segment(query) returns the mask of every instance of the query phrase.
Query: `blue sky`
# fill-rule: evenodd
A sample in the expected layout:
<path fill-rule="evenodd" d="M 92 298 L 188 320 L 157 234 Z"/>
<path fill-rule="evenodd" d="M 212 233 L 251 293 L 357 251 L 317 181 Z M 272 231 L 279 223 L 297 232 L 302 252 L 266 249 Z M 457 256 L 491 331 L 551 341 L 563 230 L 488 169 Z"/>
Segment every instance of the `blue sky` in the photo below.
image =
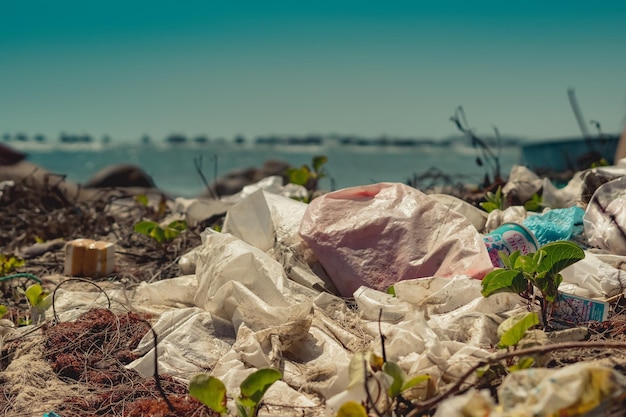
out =
<path fill-rule="evenodd" d="M 567 99 L 567 88 L 574 87 L 585 118 L 599 120 L 605 132 L 620 132 L 626 115 L 626 1 L 417 1 L 187 1 L 5 1 L 0 4 L 0 133 L 44 134 L 54 138 L 61 132 L 109 135 L 114 139 L 136 140 L 146 133 L 156 139 L 175 133 L 219 137 L 322 133 L 354 134 L 373 137 L 382 135 L 441 138 L 458 133 L 449 119 L 458 105 L 463 105 L 471 126 L 479 133 L 490 134 L 495 124 L 502 134 L 529 137 L 556 137 L 581 133 Z"/>

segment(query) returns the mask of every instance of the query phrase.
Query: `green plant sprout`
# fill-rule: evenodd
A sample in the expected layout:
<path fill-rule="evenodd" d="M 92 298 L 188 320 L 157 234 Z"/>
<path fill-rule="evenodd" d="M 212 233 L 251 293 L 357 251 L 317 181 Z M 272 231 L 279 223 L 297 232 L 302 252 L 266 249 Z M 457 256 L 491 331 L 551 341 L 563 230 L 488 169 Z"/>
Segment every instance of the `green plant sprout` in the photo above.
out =
<path fill-rule="evenodd" d="M 516 251 L 509 255 L 505 252 L 500 251 L 499 255 L 505 268 L 498 268 L 489 273 L 483 278 L 481 294 L 485 297 L 502 292 L 511 292 L 516 293 L 528 300 L 533 306 L 535 298 L 535 287 L 539 290 L 542 296 L 540 300 L 542 316 L 545 324 L 547 307 L 556 301 L 558 294 L 558 288 L 563 278 L 560 272 L 565 268 L 583 259 L 585 255 L 583 250 L 573 242 L 565 241 L 559 241 L 546 244 L 533 254 L 523 255 Z"/>
<path fill-rule="evenodd" d="M 145 214 L 149 217 L 154 219 L 158 219 L 162 218 L 165 214 L 167 209 L 166 198 L 162 195 L 156 207 L 151 207 L 149 199 L 147 195 L 143 194 L 139 194 L 133 198 L 136 202 L 145 208 Z"/>
<path fill-rule="evenodd" d="M 17 290 L 25 296 L 30 306 L 31 314 L 30 322 L 24 321 L 20 324 L 37 324 L 45 320 L 45 313 L 52 303 L 52 298 L 50 293 L 44 290 L 42 286 L 38 283 L 30 285 L 26 290 L 19 289 Z"/>
<path fill-rule="evenodd" d="M 177 220 L 170 223 L 164 228 L 159 225 L 159 223 L 152 221 L 142 221 L 135 224 L 134 227 L 135 232 L 142 234 L 151 238 L 160 245 L 164 245 L 177 237 L 182 231 L 187 230 L 187 225 L 185 221 Z"/>
<path fill-rule="evenodd" d="M 479 204 L 483 209 L 489 213 L 497 209 L 501 210 L 505 210 L 505 198 L 502 192 L 502 187 L 499 185 L 495 193 L 491 192 L 492 191 L 487 192 L 485 197 L 486 201 Z"/>
<path fill-rule="evenodd" d="M 303 186 L 310 190 L 309 196 L 306 202 L 310 201 L 313 194 L 317 189 L 319 180 L 327 176 L 327 172 L 323 167 L 326 163 L 328 159 L 326 156 L 316 156 L 312 158 L 311 168 L 307 165 L 303 165 L 299 168 L 291 167 L 287 169 L 286 174 L 290 183 Z"/>
<path fill-rule="evenodd" d="M 503 322 L 498 328 L 498 332 L 500 335 L 500 339 L 497 348 L 508 348 L 517 346 L 529 329 L 539 324 L 539 318 L 536 312 L 529 312 L 519 316 L 513 316 Z"/>
<path fill-rule="evenodd" d="M 256 417 L 261 403 L 261 399 L 272 384 L 282 378 L 282 374 L 277 370 L 270 368 L 263 368 L 256 371 L 248 376 L 240 385 L 240 394 L 236 399 L 237 413 L 239 417 Z M 191 378 L 189 385 L 189 394 L 195 398 L 215 412 L 224 415 L 228 412 L 227 406 L 227 394 L 226 389 L 222 381 L 214 377 L 207 374 L 198 374 Z"/>
<path fill-rule="evenodd" d="M 348 389 L 359 386 L 364 386 L 368 390 L 368 380 L 372 378 L 381 386 L 382 382 L 373 375 L 381 370 L 388 385 L 384 392 L 387 396 L 388 401 L 382 401 L 389 406 L 384 410 L 374 410 L 377 415 L 404 415 L 403 411 L 409 411 L 410 402 L 403 394 L 413 388 L 430 381 L 430 375 L 419 375 L 409 378 L 397 363 L 385 360 L 381 357 L 371 352 L 358 352 L 353 355 L 349 365 L 349 381 Z M 368 409 L 362 404 L 352 401 L 346 401 L 338 410 L 337 417 L 368 416 Z M 367 391 L 368 399 L 367 406 L 375 409 L 377 401 L 370 398 L 371 394 Z"/>
<path fill-rule="evenodd" d="M 22 259 L 11 255 L 7 255 L 0 253 L 0 277 L 7 275 L 11 273 L 16 269 L 25 265 L 25 261 Z"/>
<path fill-rule="evenodd" d="M 523 205 L 524 207 L 527 211 L 538 212 L 541 210 L 542 206 L 542 197 L 540 196 L 536 193 L 534 193 L 529 200 L 525 201 Z"/>
<path fill-rule="evenodd" d="M 510 317 L 501 323 L 498 327 L 498 334 L 500 338 L 497 348 L 502 349 L 513 349 L 517 348 L 520 342 L 526 337 L 528 330 L 539 324 L 539 317 L 536 312 L 530 312 Z M 506 367 L 501 364 L 490 364 L 477 369 L 477 375 L 484 382 L 490 382 L 499 377 L 503 377 L 507 374 L 519 370 L 531 368 L 536 363 L 535 358 L 528 356 L 523 356 L 519 358 L 511 357 L 508 361 Z"/>

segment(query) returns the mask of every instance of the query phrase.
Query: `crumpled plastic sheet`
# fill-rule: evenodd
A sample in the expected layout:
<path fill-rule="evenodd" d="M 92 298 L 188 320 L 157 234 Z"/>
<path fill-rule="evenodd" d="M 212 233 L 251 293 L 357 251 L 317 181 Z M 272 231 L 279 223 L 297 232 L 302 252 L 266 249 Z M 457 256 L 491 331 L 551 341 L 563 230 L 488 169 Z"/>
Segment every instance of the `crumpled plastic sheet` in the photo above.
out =
<path fill-rule="evenodd" d="M 560 209 L 546 209 L 543 213 L 529 216 L 521 223 L 532 232 L 541 246 L 554 241 L 570 240 L 574 240 L 583 234 L 583 217 L 586 211 L 576 206 Z"/>
<path fill-rule="evenodd" d="M 490 212 L 487 219 L 484 230 L 485 233 L 489 233 L 493 231 L 503 224 L 506 223 L 515 223 L 522 224 L 529 214 L 523 206 L 512 206 L 503 210 L 497 209 Z"/>
<path fill-rule="evenodd" d="M 585 234 L 590 245 L 592 245 L 618 255 L 626 255 L 626 175 L 617 179 L 604 184 L 596 190 L 589 203 L 583 219 Z"/>
<path fill-rule="evenodd" d="M 626 290 L 626 271 L 619 269 L 619 265 L 624 259 L 618 259 L 616 265 L 612 265 L 604 260 L 601 260 L 602 256 L 589 251 L 585 251 L 585 258 L 570 266 L 561 271 L 564 280 L 559 288 L 563 292 L 589 298 L 605 299 L 616 295 L 622 293 Z"/>
<path fill-rule="evenodd" d="M 485 226 L 487 219 L 488 213 L 481 209 L 457 197 L 446 194 L 427 194 L 432 198 L 441 203 L 448 208 L 462 215 L 468 219 L 476 229 L 478 232 L 482 232 Z"/>
<path fill-rule="evenodd" d="M 524 202 L 530 199 L 532 195 L 540 191 L 544 181 L 532 171 L 525 166 L 521 165 L 513 165 L 506 183 L 502 190 L 505 195 L 509 195 L 513 193 L 518 197 L 521 202 Z"/>
<path fill-rule="evenodd" d="M 597 181 L 597 177 L 604 178 L 604 183 L 608 179 L 616 179 L 622 176 L 626 175 L 626 166 L 609 166 L 605 167 L 599 167 L 577 172 L 564 187 L 560 188 L 556 187 L 548 178 L 543 178 L 542 197 L 542 204 L 547 207 L 556 208 L 565 208 L 577 205 L 581 202 L 587 202 L 593 192 L 599 186 L 593 183 Z"/>
<path fill-rule="evenodd" d="M 626 392 L 626 377 L 614 369 L 584 362 L 557 369 L 537 368 L 522 370 L 511 373 L 505 378 L 498 391 L 499 404 L 496 405 L 487 390 L 477 391 L 473 389 L 462 395 L 453 398 L 441 404 L 435 413 L 434 417 L 470 417 L 477 416 L 502 417 L 538 417 L 591 415 L 596 416 L 606 415 L 608 407 L 619 405 Z"/>
<path fill-rule="evenodd" d="M 450 277 L 461 272 L 480 279 L 493 268 L 482 237 L 466 218 L 418 190 L 403 184 L 391 183 L 379 183 L 365 186 L 353 187 L 329 193 L 315 199 L 308 206 L 300 227 L 300 235 L 311 249 L 328 274 L 341 296 L 350 297 L 359 286 L 365 286 L 383 291 L 397 281 L 432 276 Z"/>
<path fill-rule="evenodd" d="M 504 319 L 525 309 L 517 295 L 504 293 L 485 298 L 480 295 L 480 281 L 459 273 L 449 278 L 435 277 L 398 281 L 394 286 L 396 297 L 368 287 L 361 287 L 353 294 L 357 309 L 349 308 L 344 299 L 288 278 L 282 250 L 276 248 L 280 241 L 294 235 L 293 223 L 290 228 L 274 228 L 274 248 L 262 250 L 229 233 L 203 232 L 201 246 L 196 249 L 196 273 L 153 283 L 143 283 L 131 290 L 117 289 L 106 291 L 113 306 L 154 314 L 159 318 L 153 325 L 160 342 L 154 350 L 152 332 L 147 333 L 137 349 L 143 356 L 127 366 L 147 377 L 153 376 L 155 354 L 160 372 L 167 372 L 182 381 L 187 381 L 196 373 L 207 372 L 223 381 L 231 398 L 238 393 L 239 385 L 246 376 L 261 367 L 276 366 L 282 371 L 284 377 L 267 391 L 260 414 L 270 416 L 331 415 L 347 399 L 364 400 L 363 392 L 348 390 L 348 366 L 354 353 L 368 348 L 381 355 L 381 329 L 384 336 L 387 358 L 396 362 L 410 376 L 428 373 L 441 389 L 464 373 L 475 363 L 491 354 L 491 346 L 497 342 L 497 326 Z M 101 293 L 69 291 L 59 288 L 55 305 L 62 321 L 74 318 L 82 311 L 95 306 L 106 306 L 107 300 Z M 599 277 L 597 293 L 609 294 L 622 284 L 614 273 L 611 279 Z M 280 209 L 268 209 L 270 217 L 278 215 Z M 277 200 L 267 206 L 284 206 Z M 258 221 L 274 221 L 265 217 L 258 217 Z M 293 257 L 302 256 L 298 247 Z M 265 224 L 261 230 L 273 230 Z M 586 280 L 580 286 L 592 286 Z M 589 264 L 590 270 L 598 266 Z"/>

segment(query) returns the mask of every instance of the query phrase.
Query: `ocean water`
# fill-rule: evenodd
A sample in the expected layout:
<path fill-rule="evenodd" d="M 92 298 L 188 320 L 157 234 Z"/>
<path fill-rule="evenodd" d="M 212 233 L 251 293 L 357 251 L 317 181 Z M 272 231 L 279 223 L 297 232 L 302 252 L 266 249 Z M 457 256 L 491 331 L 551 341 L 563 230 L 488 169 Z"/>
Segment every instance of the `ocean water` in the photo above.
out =
<path fill-rule="evenodd" d="M 66 175 L 67 179 L 80 183 L 85 182 L 100 170 L 112 164 L 129 163 L 139 166 L 151 176 L 159 188 L 174 196 L 193 197 L 200 195 L 205 187 L 196 167 L 200 161 L 202 171 L 209 182 L 230 171 L 242 168 L 261 166 L 265 161 L 272 159 L 282 160 L 294 166 L 309 164 L 315 155 L 324 155 L 329 158 L 325 166 L 328 176 L 320 181 L 320 188 L 331 190 L 379 182 L 406 182 L 415 175 L 420 175 L 431 169 L 436 169 L 443 173 L 454 177 L 455 181 L 470 184 L 481 184 L 486 172 L 493 172 L 489 167 L 479 166 L 476 162 L 479 152 L 469 145 L 469 139 L 467 144 L 461 141 L 446 145 L 424 143 L 413 146 L 369 146 L 343 145 L 338 143 L 315 145 L 237 144 L 229 142 L 221 143 L 196 143 L 174 144 L 159 143 L 141 144 L 114 143 L 64 144 L 13 142 L 7 144 L 26 153 L 28 160 L 52 172 Z M 514 164 L 520 163 L 520 147 L 508 144 L 500 149 L 501 173 L 506 177 Z"/>

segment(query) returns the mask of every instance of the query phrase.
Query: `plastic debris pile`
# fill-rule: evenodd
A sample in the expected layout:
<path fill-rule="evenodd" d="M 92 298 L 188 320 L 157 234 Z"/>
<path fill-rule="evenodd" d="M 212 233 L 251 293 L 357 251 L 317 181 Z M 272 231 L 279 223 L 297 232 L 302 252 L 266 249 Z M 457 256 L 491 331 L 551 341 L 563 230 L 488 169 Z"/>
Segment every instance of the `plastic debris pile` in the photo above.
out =
<path fill-rule="evenodd" d="M 155 358 L 160 371 L 186 382 L 196 373 L 207 372 L 223 381 L 228 392 L 236 392 L 243 379 L 258 368 L 277 367 L 284 377 L 267 390 L 259 416 L 334 415 L 346 401 L 366 402 L 367 395 L 363 384 L 351 384 L 348 373 L 352 357 L 360 351 L 374 352 L 396 362 L 408 376 L 429 374 L 434 393 L 418 392 L 414 398 L 423 400 L 445 391 L 478 363 L 492 357 L 499 338 L 496 330 L 505 319 L 526 310 L 526 305 L 517 294 L 503 293 L 486 298 L 481 295 L 481 278 L 494 267 L 482 237 L 507 222 L 520 223 L 533 232 L 540 244 L 566 239 L 585 245 L 586 258 L 563 271 L 562 292 L 602 300 L 624 293 L 626 278 L 620 268 L 626 255 L 625 168 L 611 167 L 580 173 L 564 188 L 558 189 L 522 167 L 514 167 L 504 191 L 528 197 L 542 189 L 545 211 L 531 214 L 520 205 L 487 213 L 451 196 L 427 195 L 405 185 L 384 183 L 341 190 L 323 195 L 308 205 L 289 198 L 304 191 L 278 185 L 281 178 L 267 179 L 229 199 L 222 233 L 208 229 L 202 233 L 202 244 L 182 257 L 179 264 L 188 275 L 140 285 L 132 290 L 118 288 L 99 294 L 58 289 L 54 306 L 61 320 L 70 320 L 89 307 L 109 305 L 156 316 L 157 349 L 149 332 L 136 350 L 142 356 L 127 366 L 148 378 L 154 374 Z M 486 392 L 472 388 L 461 396 L 451 396 L 438 404 L 436 416 L 527 416 L 582 415 L 626 393 L 626 377 L 603 364 L 582 363 L 557 369 L 535 368 L 508 374 L 498 391 L 498 403 Z M 212 209 L 207 201 L 179 201 L 190 223 Z M 584 179 L 600 173 L 610 179 L 588 196 Z M 385 292 L 393 284 L 395 296 Z M 234 403 L 227 406 L 235 414 Z"/>

